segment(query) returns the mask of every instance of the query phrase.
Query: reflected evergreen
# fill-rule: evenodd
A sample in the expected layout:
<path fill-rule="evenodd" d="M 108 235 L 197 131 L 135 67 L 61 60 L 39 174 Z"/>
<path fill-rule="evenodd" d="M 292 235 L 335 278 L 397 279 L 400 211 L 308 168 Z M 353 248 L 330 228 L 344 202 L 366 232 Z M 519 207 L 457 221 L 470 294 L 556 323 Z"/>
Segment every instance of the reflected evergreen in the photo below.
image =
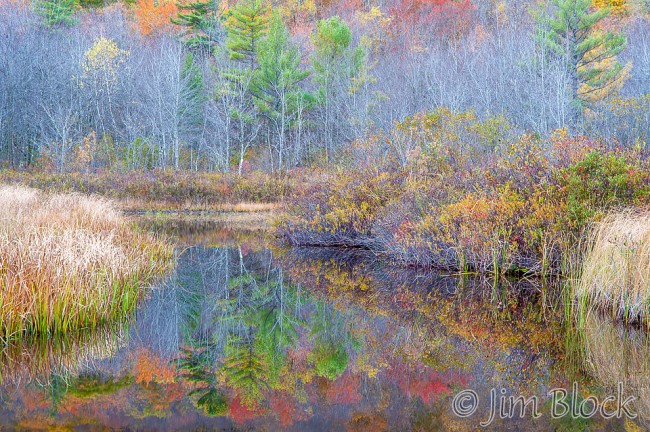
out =
<path fill-rule="evenodd" d="M 233 337 L 226 346 L 223 370 L 230 386 L 238 391 L 244 401 L 252 404 L 263 399 L 263 390 L 267 390 L 269 387 L 266 381 L 267 373 L 267 366 L 264 359 L 256 350 L 255 340 L 250 332 L 246 337 Z"/>
<path fill-rule="evenodd" d="M 222 391 L 218 388 L 214 373 L 208 367 L 211 361 L 210 351 L 206 349 L 202 350 L 198 349 L 187 348 L 182 350 L 183 355 L 176 362 L 181 378 L 197 385 L 188 395 L 196 407 L 203 409 L 206 415 L 213 416 L 221 416 L 228 412 L 228 403 L 226 398 Z"/>
<path fill-rule="evenodd" d="M 183 371 L 183 378 L 202 385 L 191 394 L 210 407 L 223 405 L 224 396 L 215 389 L 216 376 L 221 376 L 229 388 L 241 397 L 242 401 L 251 406 L 263 402 L 266 398 L 265 394 L 280 384 L 282 374 L 288 367 L 289 358 L 286 351 L 296 343 L 301 330 L 308 326 L 303 316 L 301 292 L 298 288 L 285 282 L 282 270 L 273 268 L 271 264 L 273 257 L 271 253 L 245 255 L 241 248 L 217 250 L 211 254 L 203 250 L 194 251 L 193 269 L 179 278 L 180 283 L 188 285 L 183 288 L 191 291 L 182 299 L 188 304 L 182 309 L 193 312 L 188 315 L 184 329 L 186 348 L 178 364 Z M 205 287 L 200 292 L 195 287 Z M 198 258 L 203 253 L 203 259 Z"/>
<path fill-rule="evenodd" d="M 312 357 L 317 375 L 334 380 L 344 373 L 347 368 L 349 360 L 348 347 L 353 347 L 355 341 L 350 331 L 348 320 L 344 320 L 339 317 L 340 313 L 334 310 L 331 306 L 318 303 L 315 310 L 311 315 L 311 336 L 314 342 L 314 349 L 312 353 Z"/>
<path fill-rule="evenodd" d="M 179 254 L 176 270 L 140 309 L 134 324 L 119 339 L 87 344 L 74 343 L 47 350 L 47 358 L 58 359 L 63 350 L 78 361 L 24 362 L 22 352 L 41 352 L 18 347 L 6 355 L 6 377 L 33 376 L 35 371 L 49 371 L 34 403 L 23 418 L 50 410 L 50 423 L 116 410 L 115 428 L 129 427 L 183 429 L 180 419 L 193 419 L 211 429 L 260 427 L 266 430 L 344 429 L 364 426 L 367 430 L 464 428 L 449 412 L 449 401 L 459 389 L 474 388 L 476 380 L 499 383 L 505 376 L 513 393 L 536 394 L 538 382 L 562 385 L 568 374 L 556 360 L 557 334 L 531 298 L 520 299 L 522 290 L 503 285 L 476 285 L 468 278 L 463 285 L 411 269 L 399 271 L 344 251 L 320 258 L 310 249 L 308 255 L 281 255 L 283 250 L 191 246 Z M 593 351 L 602 345 L 593 343 L 590 354 L 607 374 L 618 377 L 614 363 L 601 360 L 622 348 Z M 558 421 L 552 426 L 560 430 L 580 430 L 600 423 Z"/>

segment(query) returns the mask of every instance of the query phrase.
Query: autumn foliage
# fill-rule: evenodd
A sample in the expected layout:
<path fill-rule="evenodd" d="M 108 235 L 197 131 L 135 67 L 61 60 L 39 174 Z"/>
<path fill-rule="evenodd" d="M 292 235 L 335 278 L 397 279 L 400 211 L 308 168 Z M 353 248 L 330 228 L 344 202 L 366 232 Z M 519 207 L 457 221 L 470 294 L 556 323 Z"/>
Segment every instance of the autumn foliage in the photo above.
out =
<path fill-rule="evenodd" d="M 133 7 L 133 11 L 139 32 L 143 35 L 147 36 L 170 31 L 173 27 L 170 20 L 173 17 L 177 14 L 177 6 L 175 0 L 137 0 L 137 2 Z"/>
<path fill-rule="evenodd" d="M 122 202 L 122 207 L 139 209 L 146 208 L 218 208 L 237 211 L 269 210 L 266 206 L 255 207 L 254 204 L 277 203 L 295 190 L 302 189 L 307 176 L 305 172 L 295 171 L 292 176 L 274 175 L 262 172 L 253 172 L 245 176 L 218 173 L 166 171 L 133 171 L 126 173 L 113 172 L 89 173 L 80 172 L 70 173 L 5 171 L 0 171 L 0 182 L 7 184 L 24 184 L 34 188 L 56 192 L 79 192 L 85 194 L 96 194 Z M 249 204 L 237 206 L 241 203 Z"/>
<path fill-rule="evenodd" d="M 149 350 L 145 348 L 139 348 L 135 354 L 135 363 L 133 372 L 137 383 L 147 386 L 152 383 L 167 384 L 174 383 L 177 373 L 174 367 L 170 365 L 170 362 L 156 356 Z"/>
<path fill-rule="evenodd" d="M 405 37 L 410 46 L 421 49 L 429 44 L 427 38 L 435 38 L 454 39 L 464 35 L 472 28 L 472 20 L 475 7 L 471 1 L 467 0 L 456 1 L 452 0 L 399 0 L 390 8 L 391 22 L 394 32 Z"/>
<path fill-rule="evenodd" d="M 456 270 L 470 270 L 497 272 L 554 273 L 559 271 L 563 254 L 571 249 L 589 223 L 600 218 L 610 209 L 622 206 L 642 206 L 648 203 L 650 183 L 647 167 L 637 151 L 608 147 L 605 142 L 581 136 L 571 136 L 564 130 L 557 131 L 546 140 L 528 135 L 516 136 L 502 118 L 477 119 L 473 113 L 455 114 L 445 109 L 410 117 L 396 124 L 390 134 L 357 143 L 361 163 L 332 173 L 329 182 L 316 183 L 306 194 L 293 199 L 288 216 L 281 222 L 278 232 L 292 243 L 359 246 L 375 249 L 404 264 Z M 386 157 L 381 148 L 391 148 L 390 157 Z"/>

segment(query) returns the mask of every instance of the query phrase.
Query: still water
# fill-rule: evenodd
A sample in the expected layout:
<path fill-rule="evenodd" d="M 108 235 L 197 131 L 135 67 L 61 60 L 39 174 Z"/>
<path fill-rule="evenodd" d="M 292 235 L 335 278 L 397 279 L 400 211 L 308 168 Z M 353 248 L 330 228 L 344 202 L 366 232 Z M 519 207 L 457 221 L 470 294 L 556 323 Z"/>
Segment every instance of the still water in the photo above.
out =
<path fill-rule="evenodd" d="M 34 340 L 4 347 L 0 360 L 0 429 L 121 430 L 393 430 L 448 431 L 484 430 L 645 430 L 650 411 L 650 347 L 645 331 L 615 327 L 607 320 L 591 314 L 584 332 L 575 335 L 563 322 L 563 305 L 557 287 L 545 287 L 535 281 L 493 282 L 390 267 L 366 252 L 325 249 L 281 249 L 265 239 L 264 231 L 188 221 L 149 224 L 149 229 L 163 230 L 178 242 L 175 271 L 151 289 L 137 314 L 129 320 L 98 332 L 84 333 L 60 341 Z M 569 390 L 564 402 L 578 406 L 588 397 L 616 396 L 620 385 L 625 395 L 636 399 L 629 405 L 639 417 L 632 421 L 626 413 L 607 420 L 599 414 L 584 419 L 568 414 L 553 420 L 554 403 L 547 393 L 556 387 Z M 498 411 L 490 422 L 491 401 L 499 405 L 510 396 L 538 397 L 535 418 L 530 404 L 522 419 L 519 410 L 503 419 Z M 460 405 L 474 414 L 463 418 L 451 406 L 462 394 L 477 398 Z M 605 406 L 615 413 L 616 400 Z"/>

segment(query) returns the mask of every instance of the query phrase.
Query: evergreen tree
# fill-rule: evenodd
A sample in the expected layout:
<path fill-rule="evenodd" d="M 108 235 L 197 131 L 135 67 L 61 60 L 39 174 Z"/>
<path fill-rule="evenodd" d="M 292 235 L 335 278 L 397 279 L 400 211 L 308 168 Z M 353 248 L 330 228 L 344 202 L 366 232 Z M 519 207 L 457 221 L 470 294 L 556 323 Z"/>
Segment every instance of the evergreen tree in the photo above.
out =
<path fill-rule="evenodd" d="M 259 44 L 266 34 L 268 30 L 271 7 L 263 0 L 243 0 L 230 10 L 227 18 L 225 24 L 227 31 L 226 49 L 230 58 L 234 60 L 246 63 L 251 70 L 255 68 L 255 62 Z"/>
<path fill-rule="evenodd" d="M 626 47 L 626 39 L 623 34 L 601 30 L 599 25 L 610 13 L 609 9 L 592 10 L 592 0 L 553 0 L 555 11 L 551 14 L 543 14 L 538 32 L 538 40 L 556 59 L 564 63 L 570 80 L 571 116 L 572 127 L 576 125 L 584 108 L 594 93 L 605 91 L 621 78 L 622 65 L 616 61 L 616 56 Z"/>
<path fill-rule="evenodd" d="M 62 25 L 67 26 L 75 24 L 74 14 L 79 5 L 78 0 L 42 0 L 34 3 L 35 11 L 44 18 L 46 24 L 52 27 Z"/>
<path fill-rule="evenodd" d="M 232 62 L 230 67 L 221 68 L 220 72 L 223 84 L 218 88 L 216 94 L 228 117 L 229 131 L 234 133 L 226 138 L 232 140 L 238 150 L 238 172 L 241 174 L 246 153 L 256 140 L 260 126 L 258 119 L 258 113 L 250 90 L 254 71 L 257 67 L 257 47 L 267 33 L 270 13 L 270 6 L 259 0 L 243 0 L 230 10 L 224 23 L 227 33 L 225 49 L 220 53 Z"/>
<path fill-rule="evenodd" d="M 97 8 L 101 7 L 106 6 L 111 3 L 113 3 L 113 1 L 109 0 L 79 0 L 79 4 L 84 8 L 88 7 Z M 127 4 L 134 4 L 132 3 L 136 0 L 125 0 L 126 5 Z"/>
<path fill-rule="evenodd" d="M 203 81 L 203 76 L 200 70 L 194 61 L 194 56 L 188 52 L 180 71 L 180 93 L 177 117 L 178 123 L 177 128 L 180 132 L 175 140 L 174 151 L 174 164 L 176 169 L 179 169 L 180 143 L 181 138 L 184 138 L 187 143 L 195 143 L 203 122 L 203 104 L 204 100 Z"/>
<path fill-rule="evenodd" d="M 251 88 L 253 94 L 256 98 L 258 110 L 269 120 L 273 130 L 276 148 L 278 169 L 283 166 L 288 138 L 288 131 L 295 126 L 307 95 L 305 91 L 298 84 L 308 76 L 309 72 L 299 69 L 300 53 L 298 47 L 291 43 L 289 33 L 279 15 L 275 14 L 272 20 L 268 36 L 260 42 L 257 51 L 257 56 L 259 68 L 254 71 Z"/>
<path fill-rule="evenodd" d="M 205 48 L 212 49 L 218 42 L 220 38 L 220 19 L 221 15 L 219 6 L 216 0 L 199 0 L 188 3 L 180 2 L 176 4 L 179 9 L 178 17 L 170 19 L 172 23 L 186 28 L 182 35 L 183 41 L 189 46 L 193 48 Z"/>
<path fill-rule="evenodd" d="M 352 80 L 362 69 L 366 59 L 366 52 L 360 47 L 351 47 L 352 38 L 350 30 L 346 23 L 337 16 L 322 20 L 318 23 L 316 32 L 312 37 L 314 52 L 312 59 L 312 64 L 314 71 L 314 80 L 318 87 L 317 100 L 320 107 L 320 121 L 323 127 L 326 162 L 336 142 L 343 142 L 344 137 L 337 135 L 337 131 L 343 130 L 342 125 L 349 120 L 342 117 L 341 107 L 346 105 L 345 98 L 349 97 Z"/>

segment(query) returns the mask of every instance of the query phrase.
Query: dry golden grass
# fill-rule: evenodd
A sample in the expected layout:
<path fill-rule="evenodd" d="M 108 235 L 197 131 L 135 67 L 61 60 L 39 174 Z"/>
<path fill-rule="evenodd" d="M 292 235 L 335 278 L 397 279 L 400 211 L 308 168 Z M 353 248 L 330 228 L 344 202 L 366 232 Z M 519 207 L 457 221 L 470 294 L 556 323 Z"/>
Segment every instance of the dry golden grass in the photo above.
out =
<path fill-rule="evenodd" d="M 0 296 L 0 317 L 2 324 L 1 335 L 5 338 L 30 333 L 48 334 L 65 332 L 73 329 L 94 327 L 133 310 L 141 292 L 141 286 L 166 269 L 171 261 L 172 252 L 171 247 L 147 234 L 134 232 L 126 220 L 106 200 L 74 194 L 63 195 L 59 194 L 48 195 L 29 188 L 0 186 Z"/>
<path fill-rule="evenodd" d="M 575 295 L 609 314 L 616 319 L 621 319 L 627 322 L 650 322 L 650 213 L 628 211 L 610 215 L 595 226 L 590 235 L 589 246 L 583 262 L 581 278 L 576 287 Z"/>
<path fill-rule="evenodd" d="M 247 213 L 270 212 L 277 211 L 282 209 L 282 203 L 276 202 L 267 202 L 263 203 L 253 202 L 237 202 L 198 203 L 187 201 L 144 200 L 137 198 L 122 198 L 118 199 L 114 199 L 115 204 L 121 209 L 125 211 L 166 211 L 170 210 L 185 211 L 202 211 L 225 212 Z"/>

